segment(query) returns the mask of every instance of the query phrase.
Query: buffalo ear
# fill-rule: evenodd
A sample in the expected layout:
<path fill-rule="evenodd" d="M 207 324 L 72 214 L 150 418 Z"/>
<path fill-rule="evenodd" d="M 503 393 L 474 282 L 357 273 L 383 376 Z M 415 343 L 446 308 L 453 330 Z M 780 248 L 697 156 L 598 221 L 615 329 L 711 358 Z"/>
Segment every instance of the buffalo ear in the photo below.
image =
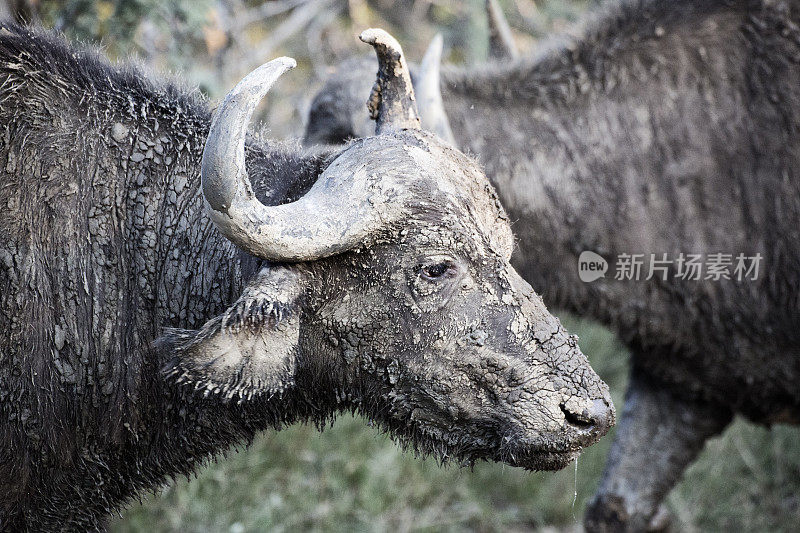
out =
<path fill-rule="evenodd" d="M 256 396 L 280 394 L 294 383 L 300 327 L 300 308 L 305 276 L 292 267 L 272 266 L 262 269 L 247 286 L 238 300 L 221 315 L 210 320 L 199 330 L 168 329 L 155 345 L 164 358 L 170 358 L 165 370 L 168 377 L 193 386 L 197 390 L 203 390 L 206 396 L 213 395 L 226 399 L 248 400 Z"/>

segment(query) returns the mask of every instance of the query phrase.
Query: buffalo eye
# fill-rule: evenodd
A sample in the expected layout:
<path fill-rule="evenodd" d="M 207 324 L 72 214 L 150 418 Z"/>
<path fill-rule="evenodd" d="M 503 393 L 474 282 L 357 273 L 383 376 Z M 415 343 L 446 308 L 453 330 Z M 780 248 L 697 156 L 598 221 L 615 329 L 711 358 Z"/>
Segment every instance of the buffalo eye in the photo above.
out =
<path fill-rule="evenodd" d="M 434 310 L 446 304 L 458 286 L 457 281 L 467 274 L 467 267 L 451 256 L 438 255 L 421 258 L 414 268 L 408 270 L 411 293 L 413 297 L 422 308 L 428 310 Z M 428 300 L 426 299 L 435 295 L 438 297 Z"/>
<path fill-rule="evenodd" d="M 431 264 L 422 266 L 420 272 L 422 277 L 427 280 L 432 281 L 448 277 L 455 272 L 455 265 L 450 261 L 443 261 Z"/>

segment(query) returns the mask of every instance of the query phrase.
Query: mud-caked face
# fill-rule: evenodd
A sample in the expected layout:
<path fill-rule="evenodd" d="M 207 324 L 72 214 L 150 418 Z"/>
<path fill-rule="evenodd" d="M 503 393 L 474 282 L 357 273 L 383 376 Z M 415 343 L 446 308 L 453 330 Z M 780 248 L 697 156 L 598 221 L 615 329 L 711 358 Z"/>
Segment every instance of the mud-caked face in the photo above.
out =
<path fill-rule="evenodd" d="M 438 164 L 439 180 L 428 193 L 424 215 L 410 217 L 394 240 L 340 258 L 325 274 L 325 285 L 336 289 L 321 295 L 317 316 L 330 350 L 342 369 L 339 380 L 343 396 L 356 403 L 359 409 L 420 450 L 468 461 L 484 458 L 535 469 L 555 469 L 567 465 L 582 448 L 596 442 L 615 422 L 607 387 L 591 369 L 575 340 L 546 309 L 541 300 L 509 264 L 513 241 L 509 225 L 488 183 L 472 161 L 450 149 L 428 145 L 418 161 L 421 165 L 451 157 L 450 164 Z"/>
<path fill-rule="evenodd" d="M 337 410 L 352 408 L 383 425 L 396 437 L 421 451 L 467 462 L 485 458 L 533 469 L 555 469 L 567 465 L 582 448 L 596 442 L 614 423 L 614 412 L 606 385 L 594 373 L 575 342 L 509 264 L 514 242 L 508 221 L 494 191 L 476 163 L 448 145 L 419 130 L 406 130 L 353 142 L 328 168 L 320 179 L 341 206 L 347 193 L 367 195 L 371 220 L 380 228 L 364 237 L 355 248 L 316 261 L 266 264 L 244 289 L 237 303 L 196 331 L 170 330 L 159 345 L 174 356 L 167 373 L 209 394 L 240 402 L 257 397 L 311 409 L 309 415 L 323 420 Z M 336 181 L 338 176 L 350 176 L 350 182 Z"/>
<path fill-rule="evenodd" d="M 398 43 L 383 30 L 369 29 L 360 38 L 375 47 L 380 66 L 369 102 L 378 135 L 352 142 L 331 160 L 300 199 L 273 207 L 262 204 L 252 190 L 245 163 L 245 127 L 258 101 L 282 72 L 294 65 L 293 59 L 279 58 L 258 68 L 233 88 L 214 115 L 201 165 L 202 190 L 208 213 L 216 227 L 235 244 L 266 261 L 259 273 L 249 280 L 237 302 L 197 330 L 168 330 L 156 345 L 159 351 L 172 355 L 164 374 L 224 401 L 256 401 L 288 422 L 304 416 L 324 421 L 337 410 L 353 408 L 380 422 L 398 438 L 422 451 L 468 462 L 485 458 L 536 469 L 563 468 L 581 448 L 593 443 L 613 425 L 614 413 L 607 391 L 571 338 L 509 264 L 514 239 L 497 195 L 475 162 L 431 134 L 419 130 L 410 78 Z"/>

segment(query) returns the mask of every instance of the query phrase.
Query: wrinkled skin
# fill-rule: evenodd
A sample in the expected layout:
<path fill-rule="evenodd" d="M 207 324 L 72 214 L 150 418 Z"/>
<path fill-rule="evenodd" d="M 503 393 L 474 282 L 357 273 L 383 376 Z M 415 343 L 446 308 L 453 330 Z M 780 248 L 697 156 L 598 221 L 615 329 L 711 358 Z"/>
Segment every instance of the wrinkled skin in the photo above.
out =
<path fill-rule="evenodd" d="M 742 1 L 624 1 L 611 3 L 587 17 L 577 37 L 543 42 L 529 58 L 471 69 L 444 68 L 441 87 L 444 106 L 458 146 L 478 156 L 514 223 L 520 246 L 512 262 L 549 305 L 598 320 L 614 330 L 633 353 L 630 396 L 642 409 L 625 409 L 609 463 L 585 524 L 589 530 L 640 530 L 655 516 L 660 503 L 708 438 L 722 431 L 736 413 L 762 424 L 800 423 L 800 305 L 800 191 L 798 187 L 800 111 L 800 70 L 797 66 L 800 14 L 796 1 Z M 640 281 L 614 280 L 618 254 L 700 253 L 762 254 L 761 273 L 757 281 L 650 279 L 644 266 Z M 332 78 L 324 90 L 326 100 L 338 103 L 327 115 L 313 103 L 305 141 L 330 143 L 351 124 L 358 124 L 342 113 L 363 113 L 357 104 L 368 92 L 371 67 L 363 59 L 361 82 L 351 64 L 343 84 Z M 606 277 L 591 283 L 579 281 L 577 255 L 589 249 L 611 260 Z"/>
<path fill-rule="evenodd" d="M 213 320 L 197 333 L 175 331 L 161 341 L 163 351 L 177 351 L 172 372 L 190 384 L 233 399 L 286 392 L 295 381 L 295 373 L 312 373 L 323 381 L 337 408 L 358 409 L 419 450 L 471 463 L 478 459 L 500 460 L 531 469 L 560 469 L 609 429 L 614 417 L 606 386 L 593 373 L 575 341 L 547 311 L 540 299 L 508 263 L 514 243 L 507 218 L 476 163 L 424 132 L 410 131 L 355 142 L 338 158 L 359 162 L 380 151 L 380 162 L 408 169 L 413 178 L 399 186 L 408 214 L 401 228 L 367 249 L 293 268 L 290 275 L 281 274 L 286 267 L 272 266 L 261 271 L 224 321 Z M 259 324 L 275 320 L 276 339 Z M 265 342 L 253 345 L 252 327 Z M 263 312 L 264 307 L 279 308 L 278 315 Z"/>
<path fill-rule="evenodd" d="M 486 197 L 487 184 L 476 164 L 450 148 L 436 146 L 429 135 L 403 144 L 427 147 L 432 153 L 419 152 L 421 167 L 451 158 L 450 173 L 444 165 L 430 172 L 431 179 L 453 178 L 454 190 L 460 191 L 455 203 L 450 193 L 439 192 L 413 211 L 400 246 L 384 245 L 348 260 L 349 266 L 372 265 L 365 279 L 348 271 L 329 271 L 322 285 L 336 290 L 321 297 L 322 337 L 331 340 L 350 363 L 343 381 L 347 384 L 357 374 L 367 381 L 359 385 L 384 389 L 372 399 L 364 397 L 372 417 L 388 411 L 387 424 L 401 435 L 421 440 L 423 448 L 444 450 L 448 455 L 472 460 L 482 458 L 501 460 L 534 469 L 563 468 L 581 447 L 591 443 L 611 420 L 600 418 L 610 404 L 606 390 L 577 349 L 576 339 L 569 336 L 509 264 L 513 240 L 505 215 L 493 195 Z M 388 152 L 387 161 L 402 162 L 403 154 Z M 484 205 L 474 205 L 473 197 L 488 200 Z M 433 184 L 418 184 L 435 191 Z"/>
<path fill-rule="evenodd" d="M 358 249 L 308 263 L 266 263 L 240 251 L 213 229 L 199 192 L 199 165 L 210 119 L 206 103 L 171 86 L 148 82 L 136 70 L 113 68 L 92 53 L 72 49 L 55 38 L 3 23 L 0 31 L 0 206 L 0 374 L 0 529 L 16 531 L 100 530 L 106 515 L 140 492 L 151 490 L 264 429 L 306 420 L 323 425 L 343 410 L 355 410 L 378 422 L 402 443 L 447 460 L 496 460 L 533 469 L 560 468 L 606 432 L 615 418 L 607 391 L 571 338 L 509 264 L 513 242 L 507 218 L 477 164 L 424 132 L 406 131 L 360 141 L 336 153 L 306 153 L 290 145 L 251 142 L 247 149 L 247 168 L 258 199 L 271 206 L 300 198 L 324 171 L 338 165 L 347 176 L 363 175 L 377 205 L 403 216 L 374 234 Z"/>

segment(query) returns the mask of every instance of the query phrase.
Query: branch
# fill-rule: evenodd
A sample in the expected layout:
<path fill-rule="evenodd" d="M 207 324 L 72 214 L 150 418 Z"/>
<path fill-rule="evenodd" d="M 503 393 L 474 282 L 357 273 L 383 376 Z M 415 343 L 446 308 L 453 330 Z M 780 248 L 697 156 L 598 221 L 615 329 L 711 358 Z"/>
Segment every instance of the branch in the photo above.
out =
<path fill-rule="evenodd" d="M 271 57 L 277 47 L 300 31 L 321 11 L 327 8 L 332 0 L 318 0 L 316 1 L 310 1 L 295 8 L 290 16 L 273 30 L 268 37 L 256 45 L 251 52 L 247 54 L 244 64 L 249 64 L 261 61 L 265 58 Z"/>
<path fill-rule="evenodd" d="M 5 5 L 6 10 L 4 12 L 0 11 L 0 16 L 10 17 L 20 24 L 39 24 L 40 20 L 37 4 L 28 0 L 6 0 Z"/>

